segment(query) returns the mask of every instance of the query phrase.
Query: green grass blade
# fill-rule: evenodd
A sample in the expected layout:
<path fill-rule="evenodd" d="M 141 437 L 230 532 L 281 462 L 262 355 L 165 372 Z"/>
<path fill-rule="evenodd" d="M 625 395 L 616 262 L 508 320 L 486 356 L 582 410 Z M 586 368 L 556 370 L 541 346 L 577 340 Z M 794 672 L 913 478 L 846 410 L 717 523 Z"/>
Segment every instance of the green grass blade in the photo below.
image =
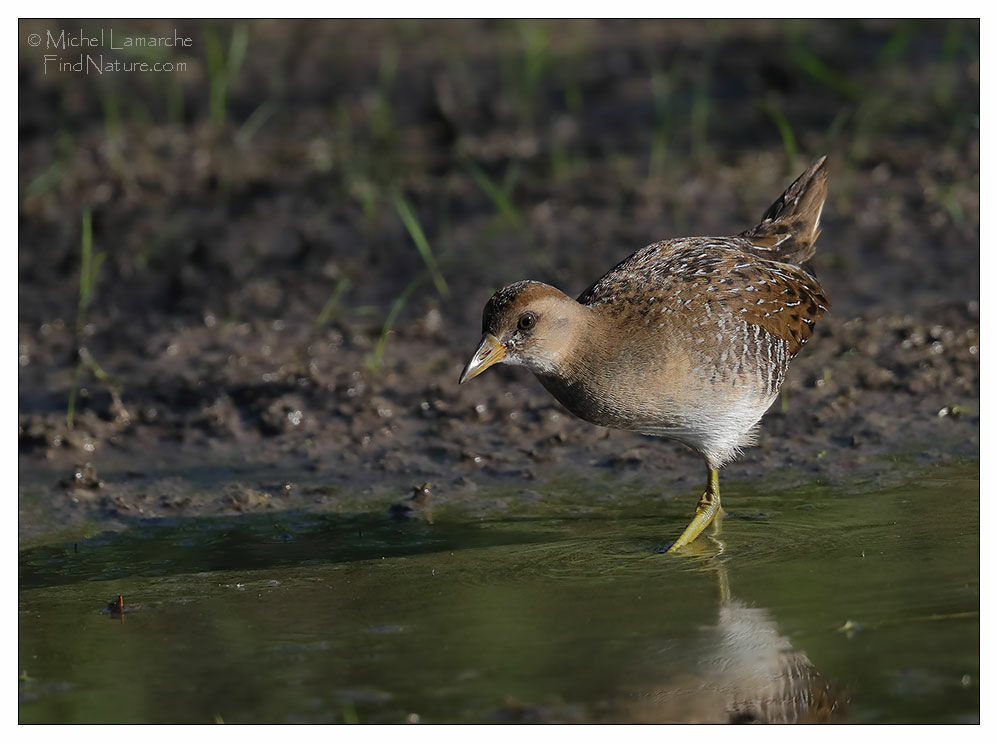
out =
<path fill-rule="evenodd" d="M 392 196 L 393 203 L 402 221 L 425 263 L 437 290 L 442 297 L 447 297 L 450 293 L 423 231 L 413 210 L 400 192 L 394 190 Z"/>
<path fill-rule="evenodd" d="M 789 51 L 790 61 L 806 74 L 828 89 L 835 92 L 852 101 L 861 101 L 864 97 L 863 88 L 828 65 L 800 42 L 792 45 Z"/>
<path fill-rule="evenodd" d="M 66 418 L 68 427 L 72 429 L 74 424 L 76 403 L 78 393 L 80 377 L 82 370 L 82 361 L 76 365 L 73 375 L 69 399 L 67 409 L 67 414 Z"/>
<path fill-rule="evenodd" d="M 278 109 L 278 105 L 274 100 L 269 99 L 256 108 L 242 125 L 236 134 L 235 139 L 238 146 L 245 147 L 250 141 L 256 133 L 273 115 Z"/>
<path fill-rule="evenodd" d="M 709 135 L 708 129 L 711 118 L 711 97 L 709 73 L 706 63 L 698 74 L 694 88 L 689 117 L 691 147 L 697 159 L 702 162 L 706 159 L 709 153 L 708 141 Z"/>
<path fill-rule="evenodd" d="M 327 324 L 345 291 L 348 289 L 351 283 L 348 277 L 341 277 L 337 282 L 334 288 L 326 302 L 314 321 L 312 330 L 317 331 Z"/>
<path fill-rule="evenodd" d="M 491 200 L 499 213 L 514 226 L 521 227 L 522 221 L 519 212 L 509 198 L 508 192 L 494 182 L 474 161 L 463 159 L 462 164 L 476 183 Z M 512 176 L 515 177 L 515 170 Z"/>
<path fill-rule="evenodd" d="M 79 300 L 79 310 L 81 314 L 87 307 L 93 287 L 91 279 L 92 249 L 92 218 L 91 213 L 88 209 L 83 212 L 82 219 L 81 242 L 81 258 Z"/>
<path fill-rule="evenodd" d="M 225 118 L 225 108 L 227 75 L 225 73 L 225 62 L 223 56 L 222 46 L 217 34 L 213 29 L 206 29 L 204 33 L 209 82 L 209 97 L 210 119 L 215 124 L 222 124 Z"/>
<path fill-rule="evenodd" d="M 99 270 L 106 258 L 106 253 L 102 251 L 95 256 L 93 252 L 92 229 L 92 218 L 89 210 L 84 210 L 82 218 L 81 255 L 80 282 L 78 316 L 82 318 L 90 304 Z"/>
<path fill-rule="evenodd" d="M 246 54 L 248 43 L 249 30 L 247 23 L 237 23 L 233 28 L 232 34 L 230 40 L 226 70 L 227 76 L 230 81 L 234 79 L 238 74 Z"/>
<path fill-rule="evenodd" d="M 410 296 L 415 290 L 426 278 L 426 273 L 422 273 L 408 284 L 394 301 L 385 320 L 380 334 L 372 354 L 368 357 L 367 365 L 373 372 L 377 372 L 381 366 L 389 335 L 393 329 L 397 318 L 405 306 Z"/>
<path fill-rule="evenodd" d="M 55 160 L 41 173 L 30 182 L 25 191 L 25 197 L 33 197 L 43 195 L 59 184 L 66 174 L 66 168 L 61 161 Z"/>
<path fill-rule="evenodd" d="M 762 105 L 764 110 L 776 125 L 782 140 L 788 162 L 788 172 L 796 172 L 797 152 L 796 140 L 790 122 L 775 102 L 769 102 Z"/>

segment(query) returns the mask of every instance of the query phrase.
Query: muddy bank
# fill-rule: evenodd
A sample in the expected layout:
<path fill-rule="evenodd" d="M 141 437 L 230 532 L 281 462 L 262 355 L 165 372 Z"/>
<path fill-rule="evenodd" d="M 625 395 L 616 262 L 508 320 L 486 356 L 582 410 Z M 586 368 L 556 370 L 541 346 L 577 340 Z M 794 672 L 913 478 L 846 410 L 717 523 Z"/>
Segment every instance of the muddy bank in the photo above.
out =
<path fill-rule="evenodd" d="M 675 444 L 593 427 L 570 417 L 522 370 L 496 369 L 459 389 L 456 377 L 478 339 L 481 306 L 496 287 L 529 276 L 577 293 L 610 266 L 647 242 L 682 234 L 730 234 L 753 224 L 797 169 L 820 153 L 831 155 L 830 195 L 815 265 L 833 307 L 793 366 L 782 398 L 764 420 L 759 443 L 722 478 L 838 479 L 895 472 L 885 461 L 900 454 L 915 466 L 978 456 L 979 233 L 978 24 L 846 22 L 373 23 L 146 24 L 149 29 L 177 28 L 194 39 L 184 76 L 87 78 L 41 74 L 37 50 L 23 44 L 19 72 L 19 449 L 20 533 L 33 536 L 84 520 L 337 507 L 349 494 L 381 512 L 427 480 L 439 500 L 499 483 L 534 490 L 561 474 L 613 473 L 689 499 L 703 477 L 698 459 Z M 79 310 L 83 215 L 90 214 L 94 255 L 103 255 L 86 308 Z M 400 202 L 410 206 L 440 267 L 437 282 L 406 227 Z M 95 363 L 83 366 L 70 429 L 66 412 L 82 345 Z M 236 57 L 230 68 L 220 111 L 216 46 Z M 23 22 L 22 42 L 38 23 Z"/>

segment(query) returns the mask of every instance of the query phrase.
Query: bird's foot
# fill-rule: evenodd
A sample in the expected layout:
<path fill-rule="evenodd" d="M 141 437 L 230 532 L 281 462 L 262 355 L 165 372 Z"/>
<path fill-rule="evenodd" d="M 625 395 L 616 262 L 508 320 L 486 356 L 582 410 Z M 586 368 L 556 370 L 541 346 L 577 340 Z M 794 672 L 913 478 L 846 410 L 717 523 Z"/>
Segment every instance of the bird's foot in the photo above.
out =
<path fill-rule="evenodd" d="M 717 470 L 709 469 L 707 487 L 699 501 L 693 518 L 679 538 L 669 546 L 666 552 L 671 553 L 676 552 L 695 540 L 721 513 L 720 493 Z"/>

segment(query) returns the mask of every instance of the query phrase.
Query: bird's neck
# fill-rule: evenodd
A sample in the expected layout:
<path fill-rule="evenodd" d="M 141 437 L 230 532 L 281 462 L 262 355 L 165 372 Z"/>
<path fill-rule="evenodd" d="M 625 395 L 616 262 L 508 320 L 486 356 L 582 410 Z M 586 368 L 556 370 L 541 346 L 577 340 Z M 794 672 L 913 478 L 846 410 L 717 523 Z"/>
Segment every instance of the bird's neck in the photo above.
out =
<path fill-rule="evenodd" d="M 592 384 L 604 376 L 607 359 L 612 356 L 613 351 L 606 347 L 617 339 L 617 335 L 602 315 L 592 308 L 573 302 L 574 307 L 559 331 L 558 337 L 549 339 L 548 350 L 544 364 L 531 366 L 532 370 L 549 392 L 578 416 L 587 420 L 594 420 L 586 402 L 593 397 Z"/>

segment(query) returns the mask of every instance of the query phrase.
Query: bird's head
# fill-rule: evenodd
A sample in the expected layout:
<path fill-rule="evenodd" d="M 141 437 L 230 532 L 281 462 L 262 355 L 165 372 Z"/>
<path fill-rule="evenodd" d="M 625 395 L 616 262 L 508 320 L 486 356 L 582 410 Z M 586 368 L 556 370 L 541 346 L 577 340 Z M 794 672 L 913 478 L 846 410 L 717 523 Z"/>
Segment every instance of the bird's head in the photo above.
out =
<path fill-rule="evenodd" d="M 505 287 L 494 294 L 484 307 L 482 325 L 483 337 L 477 350 L 461 373 L 459 384 L 472 379 L 493 365 L 500 362 L 525 366 L 537 374 L 556 373 L 566 356 L 574 347 L 581 329 L 585 324 L 586 308 L 554 287 L 535 281 L 522 281 Z"/>

